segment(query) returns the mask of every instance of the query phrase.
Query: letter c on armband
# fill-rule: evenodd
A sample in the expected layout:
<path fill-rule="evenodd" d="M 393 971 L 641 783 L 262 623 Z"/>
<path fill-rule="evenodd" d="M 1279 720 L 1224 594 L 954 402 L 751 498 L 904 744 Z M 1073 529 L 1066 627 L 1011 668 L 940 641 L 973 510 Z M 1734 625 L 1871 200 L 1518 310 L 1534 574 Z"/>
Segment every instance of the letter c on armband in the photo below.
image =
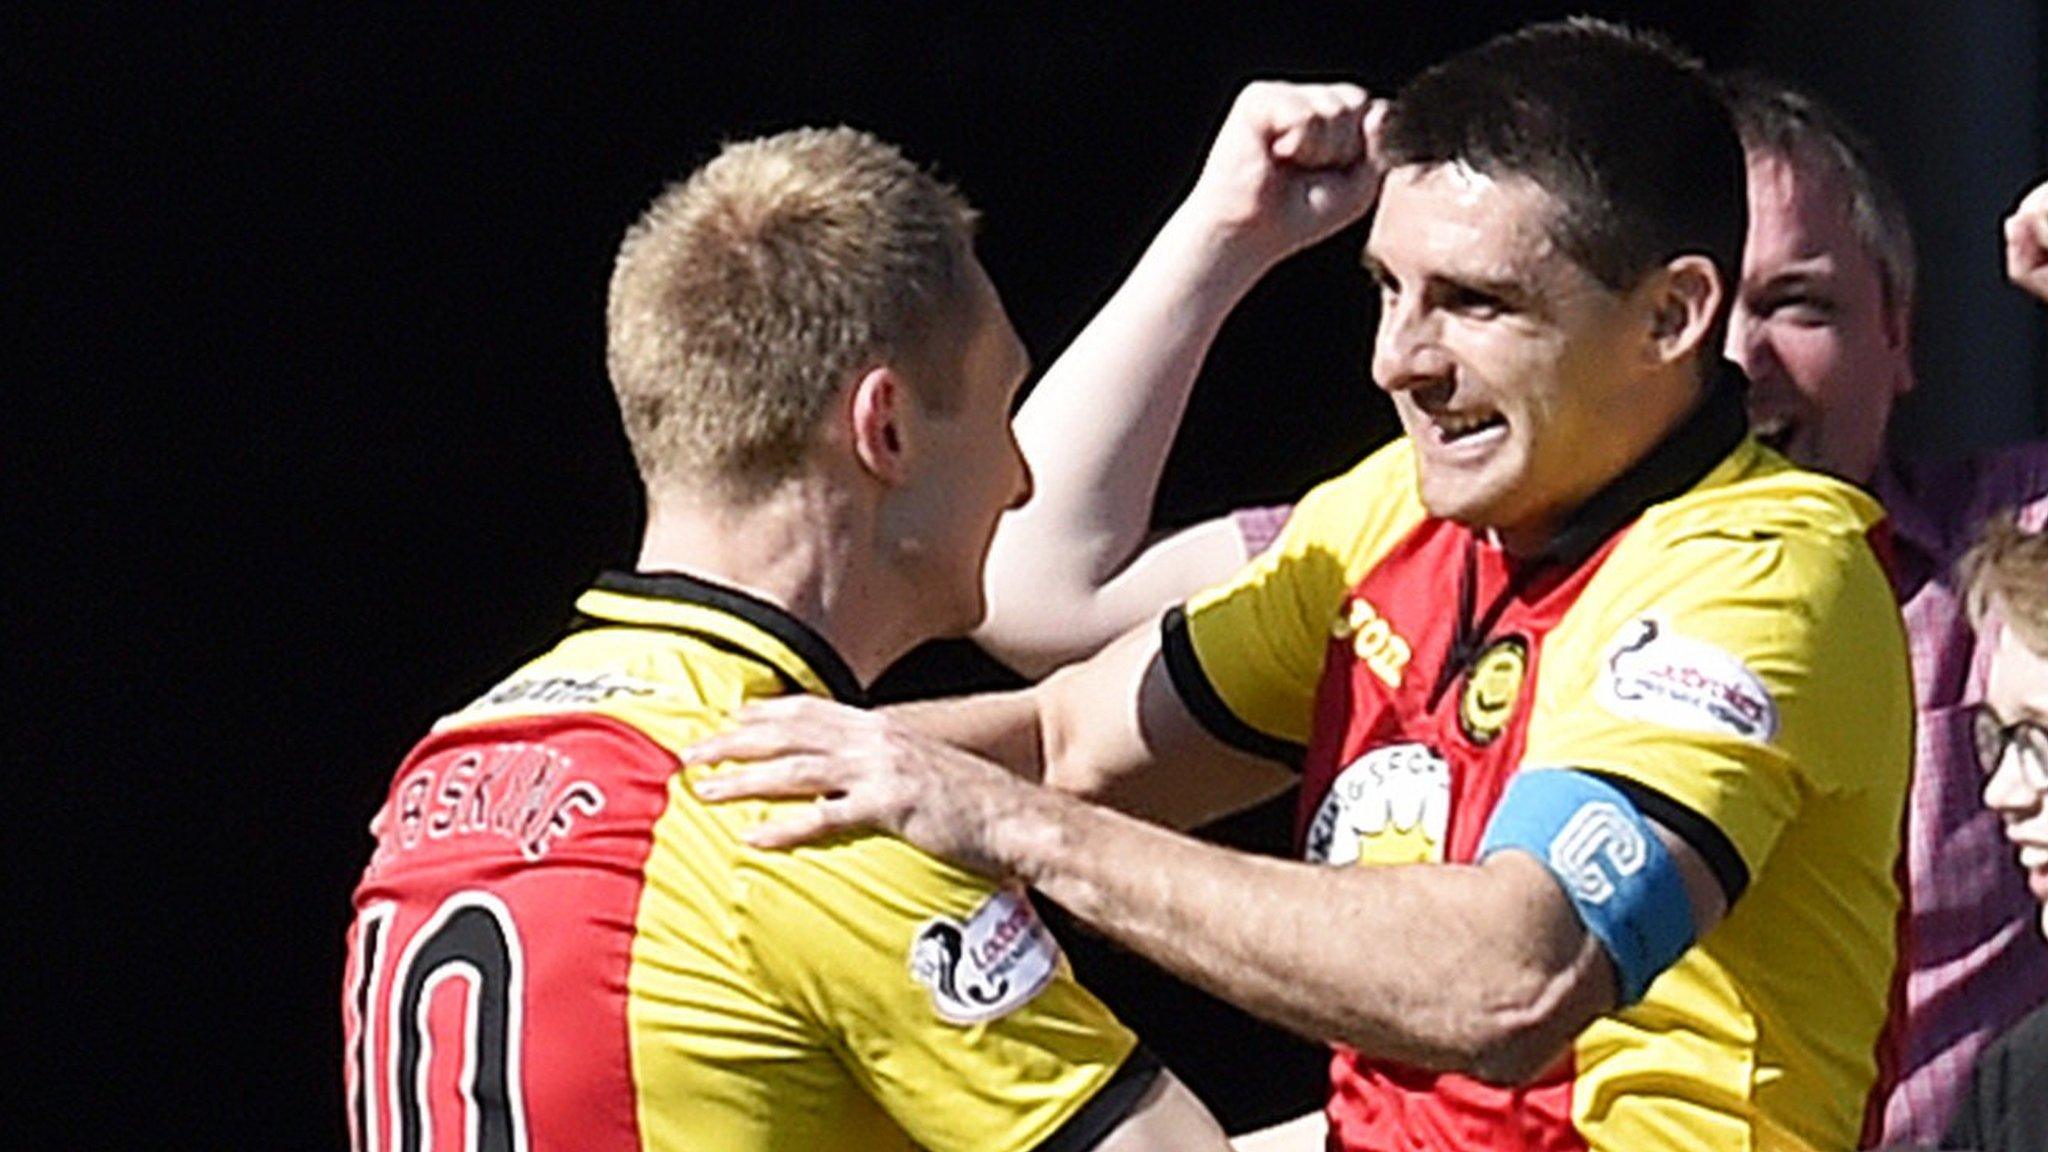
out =
<path fill-rule="evenodd" d="M 1585 772 L 1540 767 L 1515 774 L 1493 815 L 1478 851 L 1479 860 L 1503 850 L 1521 850 L 1544 864 L 1557 879 L 1587 930 L 1602 944 L 1616 967 L 1623 1006 L 1639 1001 L 1651 982 L 1694 943 L 1693 910 L 1675 861 L 1648 820 L 1622 790 Z"/>

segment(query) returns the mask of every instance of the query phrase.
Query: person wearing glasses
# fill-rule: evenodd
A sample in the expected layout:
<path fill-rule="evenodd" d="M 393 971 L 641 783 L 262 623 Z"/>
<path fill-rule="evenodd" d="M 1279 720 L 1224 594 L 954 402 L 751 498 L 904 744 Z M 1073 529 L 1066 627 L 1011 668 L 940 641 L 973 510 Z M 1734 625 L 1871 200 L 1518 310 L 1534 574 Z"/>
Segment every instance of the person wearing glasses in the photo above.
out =
<path fill-rule="evenodd" d="M 2039 928 L 2048 936 L 2048 531 L 2022 529 L 2011 516 L 1994 521 L 1963 563 L 1967 603 L 1977 629 L 1996 634 L 1982 701 L 1973 706 L 1973 736 L 1979 764 L 1984 769 L 1984 801 L 1999 817 L 2035 899 L 2044 903 Z M 1980 1056 L 1968 1091 L 1956 1112 L 1941 1147 L 2006 1152 L 2048 1149 L 2048 1005 L 2023 1018 Z"/>

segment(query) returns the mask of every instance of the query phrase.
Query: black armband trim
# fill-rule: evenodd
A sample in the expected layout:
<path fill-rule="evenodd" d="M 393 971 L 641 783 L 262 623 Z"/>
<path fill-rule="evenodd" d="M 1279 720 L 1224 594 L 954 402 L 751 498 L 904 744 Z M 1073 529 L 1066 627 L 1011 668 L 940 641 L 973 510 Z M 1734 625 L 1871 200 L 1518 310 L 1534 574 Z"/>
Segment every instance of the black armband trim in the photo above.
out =
<path fill-rule="evenodd" d="M 1132 1050 L 1119 1068 L 1083 1106 L 1035 1148 L 1034 1152 L 1090 1152 L 1129 1116 L 1162 1073 L 1163 1065 L 1149 1049 L 1141 1044 Z"/>
<path fill-rule="evenodd" d="M 1161 649 L 1166 671 L 1181 701 L 1204 730 L 1234 748 L 1275 761 L 1299 771 L 1307 749 L 1302 745 L 1266 734 L 1250 726 L 1232 712 L 1208 678 L 1197 657 L 1183 608 L 1175 605 L 1162 618 Z"/>
<path fill-rule="evenodd" d="M 1748 867 L 1726 834 L 1709 819 L 1641 781 L 1623 775 L 1595 770 L 1583 770 L 1622 791 L 1637 807 L 1642 814 L 1668 829 L 1699 853 L 1715 876 L 1731 909 L 1747 887 L 1750 879 Z"/>

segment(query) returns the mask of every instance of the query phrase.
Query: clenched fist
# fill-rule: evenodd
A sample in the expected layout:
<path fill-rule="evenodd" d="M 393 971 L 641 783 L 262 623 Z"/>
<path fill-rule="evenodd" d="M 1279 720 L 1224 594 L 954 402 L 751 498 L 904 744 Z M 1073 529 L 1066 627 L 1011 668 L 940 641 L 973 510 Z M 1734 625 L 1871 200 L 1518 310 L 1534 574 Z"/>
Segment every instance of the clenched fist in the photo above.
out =
<path fill-rule="evenodd" d="M 1270 265 L 1325 238 L 1363 216 L 1374 201 L 1382 174 L 1378 162 L 1377 133 L 1389 106 L 1355 85 L 1258 81 L 1247 86 L 1235 100 L 1184 208 L 1225 232 L 1236 249 L 1250 264 Z"/>
<path fill-rule="evenodd" d="M 2048 303 L 2048 181 L 2044 181 L 2029 192 L 2004 224 L 2006 270 L 2011 283 Z"/>

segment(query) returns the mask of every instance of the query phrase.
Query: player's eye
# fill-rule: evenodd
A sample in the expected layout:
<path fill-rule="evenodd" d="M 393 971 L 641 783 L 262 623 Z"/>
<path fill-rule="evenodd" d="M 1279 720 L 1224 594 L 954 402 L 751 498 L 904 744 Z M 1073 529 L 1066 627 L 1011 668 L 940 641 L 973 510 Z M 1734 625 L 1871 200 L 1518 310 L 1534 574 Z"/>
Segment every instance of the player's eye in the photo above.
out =
<path fill-rule="evenodd" d="M 1442 305 L 1449 310 L 1476 318 L 1488 318 L 1510 310 L 1507 301 L 1497 294 L 1469 286 L 1452 284 L 1446 286 L 1442 294 Z"/>
<path fill-rule="evenodd" d="M 1761 314 L 1767 318 L 1784 321 L 1801 326 L 1821 326 L 1834 322 L 1838 309 L 1830 298 L 1814 293 L 1790 293 L 1784 295 L 1768 298 L 1760 309 Z"/>

